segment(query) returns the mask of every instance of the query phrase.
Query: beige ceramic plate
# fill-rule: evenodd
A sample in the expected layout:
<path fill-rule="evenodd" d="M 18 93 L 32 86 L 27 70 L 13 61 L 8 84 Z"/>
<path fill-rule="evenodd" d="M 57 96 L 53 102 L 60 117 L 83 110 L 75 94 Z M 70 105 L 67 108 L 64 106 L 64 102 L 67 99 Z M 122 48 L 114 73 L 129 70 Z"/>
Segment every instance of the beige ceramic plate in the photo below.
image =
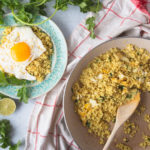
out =
<path fill-rule="evenodd" d="M 68 128 L 72 136 L 81 149 L 82 150 L 102 150 L 103 146 L 99 144 L 99 139 L 95 136 L 91 134 L 88 133 L 87 128 L 83 127 L 78 115 L 75 113 L 74 108 L 74 104 L 71 98 L 72 97 L 72 93 L 71 88 L 73 84 L 74 83 L 78 80 L 80 75 L 82 71 L 93 58 L 101 54 L 114 47 L 123 48 L 128 44 L 135 44 L 135 45 L 140 47 L 141 48 L 146 48 L 149 52 L 150 50 L 150 40 L 146 39 L 138 38 L 130 38 L 126 37 L 128 38 L 120 38 L 111 40 L 104 43 L 100 45 L 95 48 L 82 58 L 80 62 L 77 64 L 75 68 L 72 72 L 68 81 L 65 92 L 64 96 L 64 100 L 63 104 L 64 108 L 65 120 Z M 143 132 L 148 132 L 148 128 L 147 130 L 146 125 L 146 123 L 144 128 L 143 126 L 143 118 L 140 122 L 140 118 L 138 115 L 134 114 L 131 119 L 137 121 L 137 124 L 142 127 L 142 129 L 141 133 L 138 133 L 136 137 L 131 139 L 127 144 L 128 145 L 132 146 L 133 150 L 139 150 L 143 149 L 139 147 L 139 143 L 142 141 L 141 134 Z M 147 100 L 150 99 L 150 94 L 147 93 L 142 96 L 142 103 L 146 103 L 145 104 L 150 106 L 150 101 Z M 116 137 L 118 142 L 122 142 L 122 138 L 125 136 L 121 128 L 117 133 Z M 115 148 L 115 141 L 111 146 L 109 150 L 117 150 L 117 148 Z M 150 114 L 150 109 L 149 112 L 146 112 Z"/>

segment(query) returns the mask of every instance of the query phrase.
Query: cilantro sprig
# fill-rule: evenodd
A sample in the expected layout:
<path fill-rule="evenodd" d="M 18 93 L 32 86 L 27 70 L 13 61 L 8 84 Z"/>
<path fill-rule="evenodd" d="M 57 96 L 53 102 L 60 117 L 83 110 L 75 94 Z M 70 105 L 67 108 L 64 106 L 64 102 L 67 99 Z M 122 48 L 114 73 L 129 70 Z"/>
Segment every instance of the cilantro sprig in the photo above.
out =
<path fill-rule="evenodd" d="M 97 12 L 101 10 L 102 6 L 102 2 L 101 4 L 100 0 L 75 0 L 71 3 L 73 4 L 80 7 L 80 11 L 84 13 L 91 12 L 97 13 Z"/>
<path fill-rule="evenodd" d="M 50 19 L 54 18 L 53 17 L 59 10 L 64 11 L 68 9 L 68 5 L 73 5 L 79 7 L 81 12 L 85 13 L 89 12 L 93 12 L 96 13 L 101 10 L 102 6 L 102 3 L 99 1 L 101 0 L 54 0 L 55 2 L 54 6 L 51 7 L 55 8 L 55 11 L 53 13 L 53 14 L 43 21 L 35 23 L 34 22 L 36 18 L 39 14 L 46 16 L 48 16 L 48 14 L 45 10 L 47 3 L 53 0 L 29 0 L 29 2 L 24 3 L 23 1 L 19 0 L 0 0 L 0 24 L 3 24 L 3 16 L 8 12 L 5 10 L 10 10 L 12 13 L 16 21 L 24 25 L 38 25 L 43 23 Z M 93 22 L 90 26 L 91 36 L 93 39 L 94 37 L 94 26 Z"/>
<path fill-rule="evenodd" d="M 28 103 L 29 94 L 28 89 L 26 85 L 27 81 L 22 79 L 23 80 L 18 79 L 14 76 L 10 76 L 5 74 L 5 73 L 0 71 L 0 86 L 5 87 L 5 86 L 14 85 L 18 85 L 22 87 L 19 89 L 18 90 L 17 96 L 20 98 L 20 102 Z M 2 94 L 0 94 L 0 98 L 1 98 L 8 97 Z"/>
<path fill-rule="evenodd" d="M 95 26 L 95 17 L 93 16 L 91 17 L 89 17 L 86 21 L 87 28 L 90 32 L 90 37 L 94 39 L 96 37 L 95 34 L 94 30 Z"/>
<path fill-rule="evenodd" d="M 17 144 L 11 144 L 11 140 L 10 136 L 11 128 L 10 121 L 5 119 L 1 120 L 0 121 L 0 146 L 1 148 L 5 148 L 9 147 L 9 150 L 19 150 L 19 147 L 21 143 L 22 142 L 18 141 Z"/>
<path fill-rule="evenodd" d="M 4 73 L 0 71 L 0 86 L 5 87 L 3 86 L 8 86 L 8 82 L 6 78 Z"/>
<path fill-rule="evenodd" d="M 1 93 L 0 94 L 0 99 L 7 98 L 9 97 Z"/>
<path fill-rule="evenodd" d="M 24 85 L 26 82 L 26 80 L 21 79 L 23 80 L 18 79 L 14 76 L 8 75 L 1 71 L 0 72 L 0 86 L 5 87 L 3 86 L 14 85 Z"/>
<path fill-rule="evenodd" d="M 27 104 L 28 103 L 29 93 L 28 89 L 25 84 L 24 86 L 23 84 L 23 87 L 19 89 L 17 95 L 20 99 L 20 102 L 23 102 Z"/>

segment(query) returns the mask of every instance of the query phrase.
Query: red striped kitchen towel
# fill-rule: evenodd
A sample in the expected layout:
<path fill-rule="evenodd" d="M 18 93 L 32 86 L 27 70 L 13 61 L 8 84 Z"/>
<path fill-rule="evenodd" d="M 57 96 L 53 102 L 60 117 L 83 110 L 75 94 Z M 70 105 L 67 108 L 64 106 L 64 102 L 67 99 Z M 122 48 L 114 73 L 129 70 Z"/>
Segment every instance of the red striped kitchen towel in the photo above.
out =
<path fill-rule="evenodd" d="M 96 24 L 95 28 L 96 38 L 91 40 L 90 34 L 85 25 L 85 21 L 78 25 L 68 42 L 69 54 L 69 60 L 67 68 L 65 73 L 63 77 L 53 90 L 52 90 L 46 95 L 40 97 L 36 99 L 34 108 L 30 118 L 26 140 L 25 150 L 75 150 L 79 149 L 79 148 L 72 138 L 67 130 L 64 120 L 62 105 L 64 87 L 69 75 L 71 71 L 74 67 L 77 62 L 89 51 L 99 44 L 110 39 L 118 36 L 122 34 L 130 36 L 135 36 L 150 37 L 150 25 L 149 23 L 150 19 L 150 15 L 148 9 L 150 10 L 150 1 L 144 0 L 104 0 L 102 12 L 101 10 L 96 16 Z M 94 15 L 95 14 L 90 13 L 87 17 Z"/>

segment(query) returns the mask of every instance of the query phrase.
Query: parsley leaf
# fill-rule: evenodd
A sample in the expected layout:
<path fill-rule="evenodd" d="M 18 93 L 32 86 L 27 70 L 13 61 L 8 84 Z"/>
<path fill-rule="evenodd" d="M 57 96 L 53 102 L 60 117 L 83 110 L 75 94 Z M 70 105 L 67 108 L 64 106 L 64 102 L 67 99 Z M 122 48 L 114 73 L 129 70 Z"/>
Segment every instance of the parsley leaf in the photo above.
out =
<path fill-rule="evenodd" d="M 17 96 L 20 97 L 20 102 L 28 103 L 29 93 L 28 95 L 28 90 L 26 86 L 27 80 L 23 80 L 22 78 L 22 80 L 18 79 L 14 76 L 4 75 L 6 74 L 0 71 L 0 86 L 4 86 L 3 87 L 10 85 L 16 85 L 14 86 L 19 85 L 23 86 L 18 90 Z M 0 94 L 0 98 L 1 98 L 8 97 L 2 94 Z"/>
<path fill-rule="evenodd" d="M 0 14 L 0 24 L 3 24 L 3 16 L 5 12 L 2 10 L 1 3 L 0 5 L 0 11 L 1 9 Z"/>
<path fill-rule="evenodd" d="M 56 8 L 56 9 L 64 11 L 68 9 L 68 4 L 70 4 L 72 2 L 68 0 L 56 0 L 54 8 Z"/>
<path fill-rule="evenodd" d="M 10 146 L 9 150 L 19 150 L 19 145 L 20 147 L 21 143 L 22 142 L 18 141 L 17 144 Z"/>
<path fill-rule="evenodd" d="M 6 75 L 5 76 L 10 86 L 11 85 L 23 85 L 28 81 L 23 79 L 18 79 L 14 76 L 10 76 Z"/>
<path fill-rule="evenodd" d="M 64 11 L 68 9 L 68 5 L 72 5 L 77 6 L 79 7 L 81 12 L 85 13 L 89 12 L 93 12 L 96 13 L 101 10 L 102 6 L 102 2 L 101 4 L 100 0 L 55 0 L 55 6 L 54 4 L 55 11 L 49 18 L 44 21 L 33 24 L 33 21 L 34 23 L 36 17 L 40 14 L 47 16 L 47 12 L 45 10 L 47 2 L 49 2 L 52 0 L 29 0 L 29 2 L 25 3 L 24 1 L 18 0 L 0 0 L 0 24 L 4 23 L 3 22 L 3 15 L 7 13 L 6 9 L 12 11 L 12 13 L 16 21 L 26 25 L 34 25 L 41 24 L 54 16 L 57 11 L 60 10 Z M 93 38 L 93 35 L 92 36 Z"/>
<path fill-rule="evenodd" d="M 10 134 L 11 128 L 10 121 L 5 119 L 1 120 L 0 121 L 0 146 L 1 148 L 5 148 L 9 147 L 9 150 L 20 150 L 18 149 L 21 143 L 19 140 L 18 143 L 14 145 L 11 144 L 10 138 Z"/>
<path fill-rule="evenodd" d="M 100 1 L 101 0 L 73 0 L 72 4 L 73 3 L 75 5 L 80 7 L 80 11 L 84 13 L 91 12 L 97 13 L 102 7 L 102 5 Z"/>
<path fill-rule="evenodd" d="M 27 87 L 24 85 L 23 87 L 18 90 L 17 96 L 20 97 L 20 102 L 28 103 L 28 100 L 29 96 Z"/>
<path fill-rule="evenodd" d="M 27 81 L 28 80 L 18 79 L 14 76 L 6 75 L 4 72 L 0 71 L 0 86 L 4 86 L 2 87 L 6 86 L 11 85 L 24 85 Z"/>
<path fill-rule="evenodd" d="M 1 120 L 0 123 L 0 147 L 3 148 L 7 148 L 10 144 L 10 139 L 9 134 L 11 126 L 10 128 L 10 122 L 7 120 Z"/>
<path fill-rule="evenodd" d="M 7 98 L 9 97 L 1 93 L 0 94 L 0 99 Z"/>
<path fill-rule="evenodd" d="M 10 85 L 9 84 L 5 77 L 5 73 L 4 73 L 0 71 L 0 86 L 4 86 L 2 87 L 6 86 Z"/>
<path fill-rule="evenodd" d="M 87 18 L 86 22 L 87 28 L 90 32 L 90 37 L 94 39 L 96 37 L 94 32 L 95 22 L 95 17 L 93 16 L 88 18 Z"/>

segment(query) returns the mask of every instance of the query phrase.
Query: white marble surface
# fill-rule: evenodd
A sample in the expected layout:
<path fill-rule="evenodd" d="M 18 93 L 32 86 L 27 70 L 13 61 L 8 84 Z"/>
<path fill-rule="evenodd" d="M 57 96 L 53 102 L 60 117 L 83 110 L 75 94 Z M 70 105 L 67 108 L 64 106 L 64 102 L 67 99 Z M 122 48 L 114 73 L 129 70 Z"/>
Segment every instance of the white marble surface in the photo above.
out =
<path fill-rule="evenodd" d="M 20 150 L 23 150 L 25 145 L 25 139 L 26 135 L 31 112 L 32 112 L 35 101 L 36 100 L 30 100 L 28 104 L 21 103 L 16 100 L 16 102 L 17 108 L 15 113 L 10 116 L 6 117 L 0 116 L 0 120 L 2 119 L 6 119 L 10 120 L 13 129 L 12 130 L 12 140 L 15 144 L 18 140 L 21 140 L 22 142 L 22 146 L 21 144 Z M 69 38 L 72 32 L 77 25 L 85 18 L 86 14 L 80 13 L 79 9 L 78 7 L 70 6 L 68 10 L 64 12 L 59 11 L 54 17 L 52 20 L 56 23 L 63 33 L 67 41 Z M 47 9 L 50 13 L 54 10 L 52 9 Z M 0 149 L 1 150 L 1 147 Z"/>

